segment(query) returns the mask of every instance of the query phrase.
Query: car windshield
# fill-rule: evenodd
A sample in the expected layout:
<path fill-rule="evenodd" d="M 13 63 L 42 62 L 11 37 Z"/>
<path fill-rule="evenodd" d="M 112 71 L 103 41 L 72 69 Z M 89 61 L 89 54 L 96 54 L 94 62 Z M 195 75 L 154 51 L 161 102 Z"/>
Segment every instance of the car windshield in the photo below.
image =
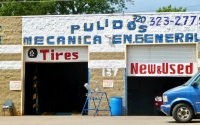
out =
<path fill-rule="evenodd" d="M 188 86 L 193 79 L 194 78 L 200 73 L 198 72 L 193 76 L 188 80 L 188 81 L 183 84 L 183 86 Z"/>

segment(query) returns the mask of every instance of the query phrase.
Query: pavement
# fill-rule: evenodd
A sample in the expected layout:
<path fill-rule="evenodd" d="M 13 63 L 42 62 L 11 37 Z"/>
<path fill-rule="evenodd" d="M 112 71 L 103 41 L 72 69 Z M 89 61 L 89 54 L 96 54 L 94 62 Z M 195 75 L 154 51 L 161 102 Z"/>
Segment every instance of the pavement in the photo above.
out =
<path fill-rule="evenodd" d="M 95 116 L 97 117 L 91 116 L 0 116 L 0 125 L 169 125 L 182 124 L 180 123 L 176 123 L 174 119 L 172 117 L 168 116 Z M 196 119 L 189 123 L 184 123 L 184 125 L 200 125 L 200 119 Z"/>

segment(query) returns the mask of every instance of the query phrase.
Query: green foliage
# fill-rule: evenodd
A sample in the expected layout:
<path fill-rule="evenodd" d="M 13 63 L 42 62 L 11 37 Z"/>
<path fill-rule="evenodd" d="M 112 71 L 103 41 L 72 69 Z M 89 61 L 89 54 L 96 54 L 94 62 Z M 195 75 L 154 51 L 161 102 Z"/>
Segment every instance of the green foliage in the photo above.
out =
<path fill-rule="evenodd" d="M 16 2 L 12 0 L 3 0 L 9 3 L 1 3 L 0 11 L 0 15 L 3 16 L 14 16 L 31 15 L 41 15 L 39 14 L 43 15 L 49 12 L 52 8 L 52 6 L 55 6 L 55 3 L 53 2 L 44 3 L 42 2 L 30 2 L 32 3 L 26 2 Z M 28 0 L 31 1 L 35 1 L 33 0 Z"/>
<path fill-rule="evenodd" d="M 171 5 L 168 5 L 170 6 L 160 8 L 157 10 L 155 11 L 158 12 L 186 12 L 187 10 L 187 8 L 180 7 L 178 8 L 174 7 L 173 9 Z"/>
<path fill-rule="evenodd" d="M 61 0 L 35 0 L 24 0 L 24 2 L 19 2 L 19 0 L 14 0 L 16 1 L 10 0 L 2 0 L 0 3 L 0 16 L 14 16 L 33 15 L 45 15 L 49 14 L 54 15 L 76 14 L 99 14 L 114 13 L 121 12 L 125 9 L 127 9 L 125 6 L 125 0 L 65 0 L 67 1 Z M 129 0 L 129 2 L 133 3 L 133 0 Z M 30 2 L 25 2 L 28 1 Z"/>

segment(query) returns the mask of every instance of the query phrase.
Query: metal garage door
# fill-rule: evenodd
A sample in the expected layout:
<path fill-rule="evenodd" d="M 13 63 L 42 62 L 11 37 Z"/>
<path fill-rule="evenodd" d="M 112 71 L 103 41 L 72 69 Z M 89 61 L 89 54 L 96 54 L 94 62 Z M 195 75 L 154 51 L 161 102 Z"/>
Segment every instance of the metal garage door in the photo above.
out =
<path fill-rule="evenodd" d="M 172 44 L 168 45 L 164 44 L 166 45 L 129 45 L 127 48 L 127 75 L 130 76 L 191 76 L 197 72 L 197 61 L 196 44 Z"/>

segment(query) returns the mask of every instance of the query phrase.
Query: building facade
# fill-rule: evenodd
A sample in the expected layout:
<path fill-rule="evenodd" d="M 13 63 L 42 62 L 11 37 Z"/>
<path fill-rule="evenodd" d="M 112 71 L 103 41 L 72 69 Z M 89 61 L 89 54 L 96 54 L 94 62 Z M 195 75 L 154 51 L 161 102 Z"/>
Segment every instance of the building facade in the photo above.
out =
<path fill-rule="evenodd" d="M 80 112 L 85 101 L 87 91 L 84 90 L 84 83 L 89 83 L 92 89 L 96 87 L 96 82 L 98 82 L 101 91 L 107 92 L 109 98 L 112 96 L 118 96 L 122 97 L 123 103 L 123 115 L 153 115 L 153 105 L 154 96 L 163 88 L 168 88 L 180 85 L 188 79 L 198 71 L 198 57 L 200 37 L 199 35 L 200 19 L 199 13 L 155 13 L 149 14 L 133 13 L 131 14 L 93 15 L 44 16 L 3 17 L 1 17 L 0 44 L 0 106 L 8 99 L 12 99 L 14 104 L 14 109 L 15 115 L 26 115 L 42 112 L 70 112 L 74 110 Z M 101 102 L 100 108 L 108 108 L 105 98 Z M 89 102 L 87 107 L 93 107 L 93 103 Z M 60 109 L 58 105 L 63 105 L 65 108 Z M 108 113 L 103 113 L 103 115 L 108 115 Z"/>

